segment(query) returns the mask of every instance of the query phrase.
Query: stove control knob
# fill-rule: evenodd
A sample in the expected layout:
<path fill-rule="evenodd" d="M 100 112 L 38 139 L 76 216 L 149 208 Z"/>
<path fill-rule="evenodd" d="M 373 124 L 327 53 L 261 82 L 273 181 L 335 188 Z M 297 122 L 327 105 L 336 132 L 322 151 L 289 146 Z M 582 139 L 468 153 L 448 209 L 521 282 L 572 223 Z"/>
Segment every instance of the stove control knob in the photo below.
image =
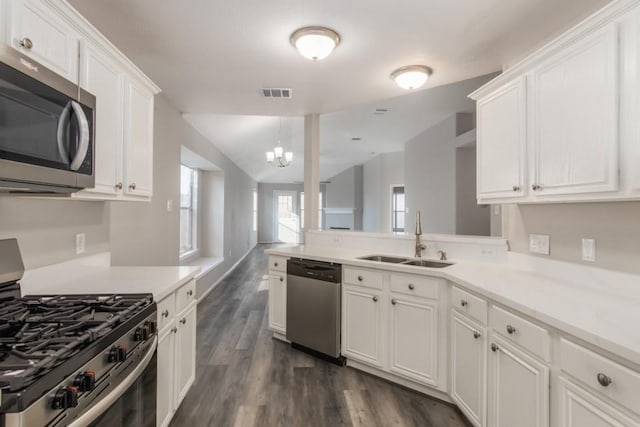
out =
<path fill-rule="evenodd" d="M 64 409 L 73 408 L 78 405 L 78 397 L 77 393 L 78 389 L 74 386 L 68 386 L 58 390 L 55 394 L 52 403 L 52 409 Z"/>
<path fill-rule="evenodd" d="M 118 345 L 111 348 L 108 355 L 108 362 L 111 363 L 118 363 L 123 362 L 126 360 L 127 356 L 126 348 L 122 345 Z"/>
<path fill-rule="evenodd" d="M 93 390 L 95 386 L 95 372 L 91 371 L 87 371 L 77 375 L 74 380 L 73 385 L 81 392 L 85 392 Z"/>
<path fill-rule="evenodd" d="M 150 334 L 148 325 L 144 325 L 137 328 L 136 329 L 134 333 L 134 340 L 137 341 L 144 341 L 148 339 Z"/>
<path fill-rule="evenodd" d="M 150 335 L 152 335 L 156 333 L 156 322 L 152 321 L 148 321 L 144 324 L 148 326 Z"/>

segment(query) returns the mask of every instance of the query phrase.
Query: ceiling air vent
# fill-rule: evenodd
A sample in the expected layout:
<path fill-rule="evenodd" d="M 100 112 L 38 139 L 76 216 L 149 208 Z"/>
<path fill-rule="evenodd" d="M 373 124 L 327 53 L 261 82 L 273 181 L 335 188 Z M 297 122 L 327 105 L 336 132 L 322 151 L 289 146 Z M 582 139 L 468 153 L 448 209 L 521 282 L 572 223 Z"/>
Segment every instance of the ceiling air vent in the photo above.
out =
<path fill-rule="evenodd" d="M 292 99 L 292 88 L 262 88 L 261 90 L 262 96 L 266 98 L 283 99 Z"/>

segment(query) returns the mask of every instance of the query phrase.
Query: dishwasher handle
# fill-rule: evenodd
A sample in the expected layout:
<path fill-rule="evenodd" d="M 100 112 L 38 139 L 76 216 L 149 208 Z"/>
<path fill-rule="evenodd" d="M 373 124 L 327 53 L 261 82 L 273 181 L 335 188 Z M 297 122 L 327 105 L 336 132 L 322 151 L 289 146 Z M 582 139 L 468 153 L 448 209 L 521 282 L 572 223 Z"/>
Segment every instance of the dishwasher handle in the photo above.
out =
<path fill-rule="evenodd" d="M 329 263 L 312 260 L 298 259 L 290 259 L 287 264 L 287 276 L 293 276 L 304 277 L 335 283 L 341 283 L 341 265 L 332 263 Z"/>

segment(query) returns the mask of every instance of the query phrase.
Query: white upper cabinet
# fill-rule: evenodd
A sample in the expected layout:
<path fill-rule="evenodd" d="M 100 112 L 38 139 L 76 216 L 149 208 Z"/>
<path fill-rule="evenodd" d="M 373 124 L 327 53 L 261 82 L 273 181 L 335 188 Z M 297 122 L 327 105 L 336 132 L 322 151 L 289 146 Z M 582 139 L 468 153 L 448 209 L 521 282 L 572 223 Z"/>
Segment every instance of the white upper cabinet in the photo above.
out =
<path fill-rule="evenodd" d="M 619 72 L 618 49 L 618 25 L 614 23 L 566 48 L 546 61 L 532 72 L 531 83 L 531 117 L 530 126 L 532 147 L 531 156 L 531 186 L 536 195 L 554 195 L 618 190 L 618 76 Z"/>
<path fill-rule="evenodd" d="M 61 17 L 46 9 L 42 2 L 23 0 L 14 0 L 5 2 L 10 9 L 9 33 L 8 31 L 9 42 L 14 48 L 69 80 L 73 82 L 78 82 L 78 59 L 79 39 L 77 34 L 72 27 L 64 22 Z"/>
<path fill-rule="evenodd" d="M 126 195 L 149 197 L 152 193 L 153 133 L 153 117 L 154 99 L 153 94 L 133 79 L 127 79 L 125 86 L 125 115 L 124 123 L 125 127 L 124 140 L 124 190 Z"/>
<path fill-rule="evenodd" d="M 478 102 L 477 109 L 479 127 L 477 135 L 477 191 L 478 199 L 498 199 L 519 197 L 526 193 L 524 164 L 525 165 L 526 136 L 525 119 L 526 106 L 525 101 L 525 78 L 520 78 L 506 85 L 494 93 Z"/>

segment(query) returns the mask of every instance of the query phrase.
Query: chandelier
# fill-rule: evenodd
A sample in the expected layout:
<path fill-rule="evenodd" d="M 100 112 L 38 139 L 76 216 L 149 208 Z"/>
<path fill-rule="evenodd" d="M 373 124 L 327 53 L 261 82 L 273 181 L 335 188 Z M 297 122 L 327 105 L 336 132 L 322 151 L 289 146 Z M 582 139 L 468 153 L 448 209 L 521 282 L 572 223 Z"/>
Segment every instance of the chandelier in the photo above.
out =
<path fill-rule="evenodd" d="M 290 151 L 284 152 L 283 148 L 281 144 L 282 117 L 280 117 L 278 138 L 278 142 L 276 146 L 272 151 L 266 151 L 266 158 L 268 163 L 277 167 L 281 168 L 289 166 L 292 162 L 293 158 L 293 153 Z"/>

